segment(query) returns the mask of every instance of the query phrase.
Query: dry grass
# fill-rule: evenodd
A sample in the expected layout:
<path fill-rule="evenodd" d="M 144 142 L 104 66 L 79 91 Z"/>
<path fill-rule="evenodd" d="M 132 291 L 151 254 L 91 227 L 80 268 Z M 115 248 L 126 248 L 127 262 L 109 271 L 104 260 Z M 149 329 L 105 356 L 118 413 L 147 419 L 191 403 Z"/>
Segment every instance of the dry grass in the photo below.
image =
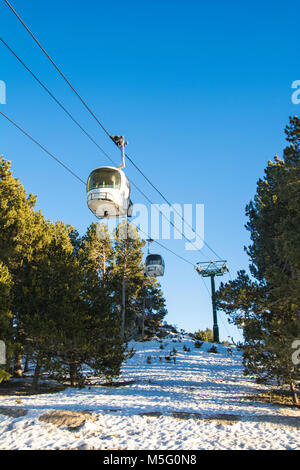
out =
<path fill-rule="evenodd" d="M 291 392 L 286 390 L 270 390 L 255 395 L 251 395 L 244 398 L 253 401 L 257 401 L 277 405 L 281 405 L 289 407 L 292 407 L 300 409 L 300 405 L 296 405 L 294 404 Z M 298 399 L 300 403 L 300 396 L 298 392 Z"/>

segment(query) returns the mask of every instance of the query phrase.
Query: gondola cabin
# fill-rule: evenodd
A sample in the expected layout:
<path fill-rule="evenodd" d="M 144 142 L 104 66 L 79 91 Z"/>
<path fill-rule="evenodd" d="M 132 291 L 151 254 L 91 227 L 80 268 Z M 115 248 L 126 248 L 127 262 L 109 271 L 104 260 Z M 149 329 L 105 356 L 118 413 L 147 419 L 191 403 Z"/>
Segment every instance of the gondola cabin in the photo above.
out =
<path fill-rule="evenodd" d="M 87 203 L 89 208 L 97 218 L 111 218 L 131 216 L 132 210 L 132 203 L 130 200 L 130 184 L 124 172 L 120 168 L 106 166 L 108 167 L 100 167 L 93 170 L 90 175 L 87 182 Z"/>
<path fill-rule="evenodd" d="M 165 275 L 164 274 L 165 268 L 165 264 L 163 259 L 161 255 L 157 254 L 149 254 L 146 258 L 145 264 L 146 270 L 146 274 L 149 276 L 157 277 Z"/>

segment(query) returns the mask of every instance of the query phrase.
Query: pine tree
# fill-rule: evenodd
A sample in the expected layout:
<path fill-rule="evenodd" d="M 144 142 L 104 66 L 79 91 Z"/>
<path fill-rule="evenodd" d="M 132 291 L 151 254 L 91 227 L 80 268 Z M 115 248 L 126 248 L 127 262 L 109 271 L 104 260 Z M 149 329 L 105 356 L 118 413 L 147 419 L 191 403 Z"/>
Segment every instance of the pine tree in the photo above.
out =
<path fill-rule="evenodd" d="M 129 224 L 127 220 L 123 220 L 118 226 L 115 233 L 114 259 L 112 269 L 112 288 L 114 292 L 114 297 L 115 303 L 118 307 L 121 314 L 121 338 L 129 340 L 136 332 L 137 328 L 137 318 L 135 305 L 135 301 L 141 288 L 144 276 L 144 270 L 142 262 L 143 255 L 142 248 L 146 243 L 140 239 L 137 229 Z"/>
<path fill-rule="evenodd" d="M 124 346 L 120 333 L 121 328 L 119 311 L 116 307 L 112 293 L 112 286 L 114 285 L 112 273 L 112 265 L 113 251 L 109 233 L 104 223 L 97 225 L 93 224 L 89 227 L 86 234 L 82 239 L 82 248 L 79 254 L 80 264 L 84 273 L 84 297 L 85 307 L 88 313 L 86 325 L 88 338 L 87 342 L 88 346 L 85 361 L 94 371 L 98 375 L 104 375 L 109 381 L 120 374 L 121 366 L 128 353 Z"/>
<path fill-rule="evenodd" d="M 83 239 L 84 248 L 86 252 L 86 256 L 90 262 L 103 278 L 107 274 L 107 269 L 110 265 L 112 261 L 113 257 L 113 252 L 112 245 L 109 232 L 105 224 L 101 223 L 97 224 L 93 223 L 87 230 L 87 232 Z"/>
<path fill-rule="evenodd" d="M 26 278 L 23 283 L 22 320 L 24 335 L 33 352 L 32 359 L 35 363 L 35 370 L 33 388 L 37 388 L 40 374 L 42 369 L 53 374 L 59 379 L 69 378 L 72 386 L 82 385 L 84 381 L 82 370 L 85 364 L 92 368 L 96 374 L 110 378 L 119 374 L 125 351 L 120 340 L 119 319 L 114 314 L 110 292 L 104 286 L 102 277 L 99 273 L 97 259 L 90 257 L 91 242 L 86 245 L 89 236 L 81 238 L 71 226 L 66 227 L 61 222 L 49 226 L 49 239 L 43 250 L 43 256 L 34 261 L 27 267 Z"/>
<path fill-rule="evenodd" d="M 163 318 L 166 316 L 167 312 L 165 302 L 160 284 L 154 277 L 144 276 L 143 285 L 139 292 L 136 300 L 137 314 L 140 318 L 141 325 L 140 330 L 142 340 L 151 338 L 158 330 L 161 326 Z"/>
<path fill-rule="evenodd" d="M 287 139 L 290 144 L 284 151 L 284 158 L 275 157 L 274 162 L 270 161 L 265 171 L 265 178 L 258 180 L 256 196 L 245 209 L 248 220 L 246 227 L 250 233 L 252 243 L 247 250 L 250 260 L 250 271 L 255 280 L 253 280 L 243 271 L 239 272 L 236 280 L 221 286 L 218 295 L 220 308 L 227 312 L 235 323 L 243 327 L 245 339 L 244 354 L 245 372 L 256 375 L 261 380 L 276 379 L 278 384 L 289 384 L 293 395 L 294 403 L 298 401 L 294 382 L 300 379 L 298 367 L 292 362 L 292 342 L 300 338 L 300 242 L 299 237 L 300 211 L 300 121 L 296 117 L 290 119 L 290 123 L 286 130 Z"/>
<path fill-rule="evenodd" d="M 41 214 L 33 210 L 36 202 L 36 197 L 31 194 L 28 195 L 19 180 L 13 177 L 10 163 L 2 157 L 0 159 L 0 228 L 1 232 L 0 247 L 0 260 L 6 264 L 12 277 L 11 298 L 13 317 L 13 329 L 15 360 L 15 371 L 16 375 L 22 375 L 22 364 L 23 338 L 22 326 L 17 306 L 18 302 L 17 292 L 20 291 L 20 287 L 22 283 L 22 269 L 33 259 L 35 250 L 39 247 L 43 238 L 43 232 L 40 228 Z"/>

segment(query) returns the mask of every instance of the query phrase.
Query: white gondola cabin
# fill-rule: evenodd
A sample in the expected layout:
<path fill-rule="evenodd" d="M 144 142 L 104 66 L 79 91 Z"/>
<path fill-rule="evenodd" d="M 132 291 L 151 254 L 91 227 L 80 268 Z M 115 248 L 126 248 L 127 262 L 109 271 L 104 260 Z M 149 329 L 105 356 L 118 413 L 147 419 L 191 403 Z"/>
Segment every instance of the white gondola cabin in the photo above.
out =
<path fill-rule="evenodd" d="M 94 169 L 89 176 L 87 184 L 87 205 L 97 218 L 110 218 L 131 216 L 132 210 L 132 204 L 130 200 L 130 184 L 125 174 L 121 169 L 107 166 Z"/>
<path fill-rule="evenodd" d="M 161 255 L 157 254 L 148 254 L 145 261 L 146 273 L 149 276 L 157 277 L 165 275 L 164 274 L 165 268 L 165 264 L 163 259 Z"/>

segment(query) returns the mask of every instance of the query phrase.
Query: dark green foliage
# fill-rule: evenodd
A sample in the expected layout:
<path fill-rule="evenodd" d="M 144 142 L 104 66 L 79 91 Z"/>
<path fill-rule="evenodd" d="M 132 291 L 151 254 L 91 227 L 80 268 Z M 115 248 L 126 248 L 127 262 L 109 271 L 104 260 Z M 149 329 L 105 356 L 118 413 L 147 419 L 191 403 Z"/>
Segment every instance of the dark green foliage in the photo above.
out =
<path fill-rule="evenodd" d="M 4 263 L 0 261 L 0 340 L 4 342 L 6 347 L 6 357 L 9 358 L 12 354 L 12 335 L 13 331 L 12 324 L 12 320 L 13 316 L 11 312 L 11 298 L 12 278 L 7 267 Z"/>

